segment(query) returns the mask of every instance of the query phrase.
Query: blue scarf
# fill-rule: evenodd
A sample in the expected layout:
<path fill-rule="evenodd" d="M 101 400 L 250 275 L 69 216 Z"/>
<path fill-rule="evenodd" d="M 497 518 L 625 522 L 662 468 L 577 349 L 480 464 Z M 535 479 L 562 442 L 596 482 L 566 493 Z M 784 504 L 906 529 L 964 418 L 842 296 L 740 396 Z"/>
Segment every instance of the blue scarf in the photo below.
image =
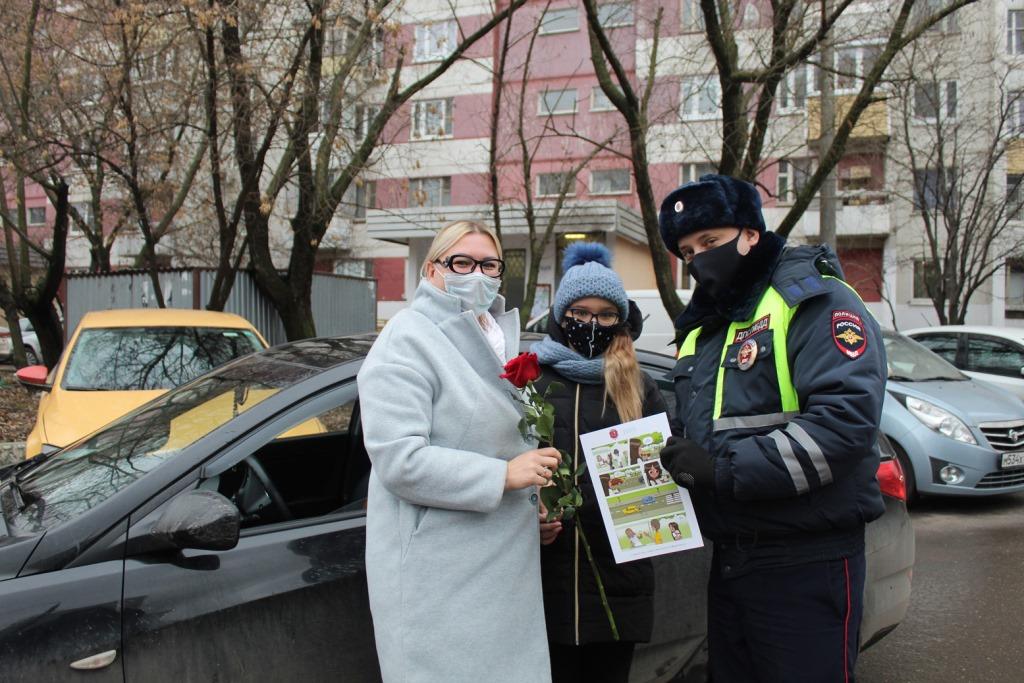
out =
<path fill-rule="evenodd" d="M 534 343 L 531 347 L 531 351 L 537 355 L 540 364 L 550 366 L 567 379 L 583 384 L 601 384 L 604 380 L 604 356 L 588 359 L 567 346 L 554 340 L 549 334 L 541 341 Z"/>

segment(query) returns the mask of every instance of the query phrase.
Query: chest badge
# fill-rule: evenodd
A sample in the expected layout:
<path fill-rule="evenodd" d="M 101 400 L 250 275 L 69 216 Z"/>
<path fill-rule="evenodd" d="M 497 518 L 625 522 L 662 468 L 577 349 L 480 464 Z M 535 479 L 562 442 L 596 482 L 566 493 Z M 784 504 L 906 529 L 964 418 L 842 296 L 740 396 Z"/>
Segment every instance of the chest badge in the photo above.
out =
<path fill-rule="evenodd" d="M 750 369 L 756 360 L 758 353 L 758 345 L 755 339 L 747 339 L 740 347 L 737 359 L 737 367 L 742 371 L 746 371 Z"/>

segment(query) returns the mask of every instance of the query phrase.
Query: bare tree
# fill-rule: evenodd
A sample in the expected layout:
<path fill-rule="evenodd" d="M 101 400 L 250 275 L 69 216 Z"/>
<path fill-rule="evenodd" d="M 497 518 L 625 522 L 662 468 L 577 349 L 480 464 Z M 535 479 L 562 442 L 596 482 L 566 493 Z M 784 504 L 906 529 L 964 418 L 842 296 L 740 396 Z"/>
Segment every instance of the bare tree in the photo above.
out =
<path fill-rule="evenodd" d="M 54 303 L 63 276 L 68 225 L 68 187 L 60 173 L 61 158 L 58 151 L 38 143 L 37 127 L 52 117 L 51 99 L 53 69 L 52 54 L 42 51 L 36 41 L 40 27 L 50 15 L 40 0 L 8 4 L 0 9 L 0 23 L 7 39 L 0 53 L 0 193 L 0 217 L 8 261 L 5 266 L 11 282 L 0 287 L 0 301 L 9 312 L 12 307 L 31 321 L 37 333 L 44 362 L 49 367 L 56 365 L 63 347 L 63 329 Z M 31 181 L 42 186 L 57 211 L 51 235 L 30 232 L 26 206 L 26 185 Z M 44 265 L 37 273 L 30 252 L 40 257 Z M 8 202 L 8 192 L 14 192 L 16 203 L 13 211 Z M 17 315 L 10 322 L 17 327 Z"/>
<path fill-rule="evenodd" d="M 279 8 L 295 32 L 275 39 L 274 64 L 287 66 L 261 71 L 252 59 L 256 30 L 247 35 L 239 28 L 247 2 L 234 0 L 217 4 L 224 12 L 219 34 L 230 93 L 230 123 L 250 260 L 257 284 L 274 305 L 291 340 L 315 335 L 311 301 L 312 280 L 319 248 L 349 188 L 357 184 L 384 136 L 385 127 L 403 105 L 442 75 L 474 45 L 526 1 L 513 0 L 472 32 L 441 37 L 428 34 L 427 41 L 444 40 L 443 50 L 414 69 L 406 69 L 409 47 L 395 19 L 398 8 L 392 0 L 375 0 L 367 4 L 311 0 L 301 9 L 288 2 Z M 274 259 L 270 218 L 285 187 L 293 187 L 297 198 L 288 221 L 291 234 L 286 267 L 280 269 Z M 345 127 L 343 117 L 352 105 L 351 91 L 373 96 L 373 108 L 365 108 L 356 126 Z M 333 58 L 325 50 L 330 30 L 341 18 L 346 38 Z M 273 159 L 267 153 L 278 143 Z M 270 171 L 264 179 L 264 164 Z"/>
<path fill-rule="evenodd" d="M 1024 176 L 1007 172 L 1008 153 L 1019 136 L 1024 95 L 1008 87 L 1009 68 L 999 73 L 999 59 L 987 58 L 981 45 L 973 46 L 977 61 L 967 65 L 961 60 L 951 64 L 941 46 L 911 50 L 900 70 L 904 77 L 894 90 L 897 154 L 890 160 L 897 170 L 896 191 L 913 209 L 896 238 L 918 245 L 919 257 L 910 265 L 932 303 L 941 324 L 963 324 L 972 298 L 1004 265 L 1007 258 L 1023 256 L 1021 220 L 1024 216 Z"/>

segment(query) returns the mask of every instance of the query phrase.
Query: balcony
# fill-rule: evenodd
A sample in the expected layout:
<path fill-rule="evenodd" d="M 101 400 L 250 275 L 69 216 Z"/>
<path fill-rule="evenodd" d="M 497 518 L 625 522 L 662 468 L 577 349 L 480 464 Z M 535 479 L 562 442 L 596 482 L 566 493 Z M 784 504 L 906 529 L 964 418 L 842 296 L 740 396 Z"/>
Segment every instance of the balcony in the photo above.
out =
<path fill-rule="evenodd" d="M 861 142 L 886 142 L 890 136 L 888 111 L 886 101 L 870 103 L 860 117 L 850 136 L 850 141 Z M 821 108 L 820 97 L 810 97 L 807 102 L 808 122 L 807 141 L 818 141 L 821 136 Z M 837 126 L 847 114 L 855 98 L 855 95 L 836 95 L 835 100 L 835 120 Z"/>

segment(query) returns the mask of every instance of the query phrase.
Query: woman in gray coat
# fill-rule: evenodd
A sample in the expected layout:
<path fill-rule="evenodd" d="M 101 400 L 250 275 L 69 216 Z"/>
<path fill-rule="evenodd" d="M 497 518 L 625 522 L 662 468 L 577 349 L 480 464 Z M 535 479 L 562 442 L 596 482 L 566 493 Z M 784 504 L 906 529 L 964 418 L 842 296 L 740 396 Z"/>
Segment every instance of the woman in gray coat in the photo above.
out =
<path fill-rule="evenodd" d="M 497 292 L 504 266 L 496 236 L 488 229 L 476 223 L 458 222 L 441 229 L 430 248 L 412 304 L 389 322 L 368 355 L 358 377 L 365 442 L 372 464 L 368 498 L 366 568 L 380 668 L 385 682 L 533 682 L 550 680 L 540 576 L 536 486 L 546 483 L 559 458 L 554 448 L 536 450 L 518 434 L 520 414 L 514 387 L 501 377 L 504 363 L 519 351 L 518 313 L 506 311 Z"/>

